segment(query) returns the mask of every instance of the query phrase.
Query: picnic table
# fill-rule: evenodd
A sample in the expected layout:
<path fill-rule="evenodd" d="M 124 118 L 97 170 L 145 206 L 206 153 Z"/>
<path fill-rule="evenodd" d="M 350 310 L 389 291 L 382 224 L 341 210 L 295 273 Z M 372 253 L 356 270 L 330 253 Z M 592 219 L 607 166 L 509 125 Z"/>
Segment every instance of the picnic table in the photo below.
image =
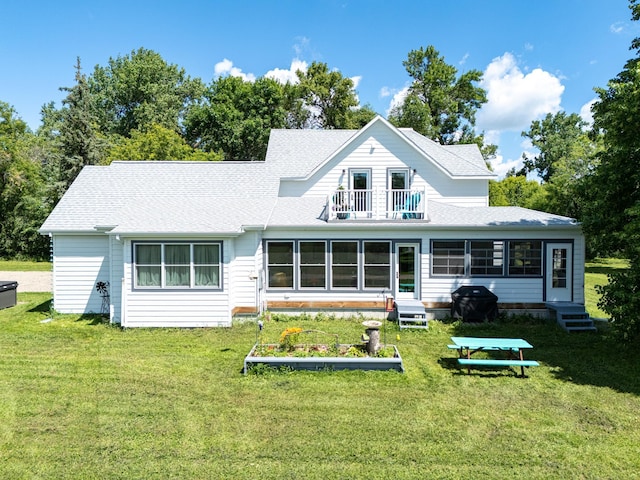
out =
<path fill-rule="evenodd" d="M 453 344 L 448 346 L 448 348 L 458 350 L 459 356 L 458 363 L 466 367 L 469 374 L 472 365 L 487 366 L 519 366 L 523 377 L 525 376 L 524 367 L 539 366 L 538 362 L 531 360 L 524 360 L 523 350 L 533 348 L 533 346 L 524 339 L 514 338 L 461 337 L 451 337 Z M 507 358 L 500 359 L 471 357 L 473 354 L 484 351 L 494 351 L 505 352 Z"/>

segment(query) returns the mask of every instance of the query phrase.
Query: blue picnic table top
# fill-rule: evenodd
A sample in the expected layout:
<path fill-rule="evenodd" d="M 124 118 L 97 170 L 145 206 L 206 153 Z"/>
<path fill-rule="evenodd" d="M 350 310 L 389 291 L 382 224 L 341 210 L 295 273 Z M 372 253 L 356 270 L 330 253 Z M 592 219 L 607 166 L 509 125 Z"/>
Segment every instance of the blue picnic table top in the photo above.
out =
<path fill-rule="evenodd" d="M 489 349 L 499 349 L 501 350 L 533 348 L 533 346 L 523 339 L 513 338 L 499 338 L 477 337 L 451 337 L 451 339 L 455 345 L 461 348 L 474 350 Z"/>

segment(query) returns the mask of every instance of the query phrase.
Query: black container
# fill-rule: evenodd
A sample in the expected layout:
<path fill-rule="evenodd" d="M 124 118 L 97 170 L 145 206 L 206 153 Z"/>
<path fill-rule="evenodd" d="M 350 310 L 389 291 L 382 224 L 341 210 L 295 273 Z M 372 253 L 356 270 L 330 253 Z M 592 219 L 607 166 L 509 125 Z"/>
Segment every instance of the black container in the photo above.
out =
<path fill-rule="evenodd" d="M 17 291 L 18 283 L 15 281 L 0 281 L 0 309 L 12 307 L 17 304 Z"/>
<path fill-rule="evenodd" d="M 498 308 L 497 304 L 498 298 L 495 294 L 483 286 L 462 286 L 456 290 L 451 294 L 452 298 L 451 315 L 454 318 L 461 318 L 465 322 L 481 322 L 487 320 L 494 320 L 498 314 Z"/>

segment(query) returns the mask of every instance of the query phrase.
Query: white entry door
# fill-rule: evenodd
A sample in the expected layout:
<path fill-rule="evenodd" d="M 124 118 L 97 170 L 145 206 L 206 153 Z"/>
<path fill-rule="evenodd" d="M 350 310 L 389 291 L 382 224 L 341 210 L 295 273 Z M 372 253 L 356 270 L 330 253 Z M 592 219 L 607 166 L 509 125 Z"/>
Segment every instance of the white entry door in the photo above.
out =
<path fill-rule="evenodd" d="M 402 299 L 420 299 L 420 293 L 419 244 L 415 243 L 398 243 L 395 248 L 396 266 L 395 298 Z"/>
<path fill-rule="evenodd" d="M 572 274 L 573 270 L 572 265 L 572 245 L 567 243 L 547 243 L 546 248 L 546 301 L 572 301 Z"/>

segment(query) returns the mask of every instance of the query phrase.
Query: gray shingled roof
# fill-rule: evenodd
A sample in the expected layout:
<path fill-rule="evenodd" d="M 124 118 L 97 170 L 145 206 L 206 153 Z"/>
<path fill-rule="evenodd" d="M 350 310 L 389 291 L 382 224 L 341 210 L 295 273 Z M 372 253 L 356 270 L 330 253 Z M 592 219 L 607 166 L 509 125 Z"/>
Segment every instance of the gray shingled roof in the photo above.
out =
<path fill-rule="evenodd" d="M 355 130 L 291 130 L 275 129 L 271 131 L 265 162 L 274 167 L 282 176 L 291 177 L 301 177 L 305 176 L 318 166 L 324 162 L 344 144 L 359 131 Z"/>
<path fill-rule="evenodd" d="M 428 205 L 429 220 L 432 225 L 456 227 L 481 227 L 492 226 L 499 227 L 503 226 L 522 227 L 563 226 L 571 226 L 578 225 L 575 219 L 543 212 L 517 207 L 465 207 L 455 206 L 431 200 Z"/>
<path fill-rule="evenodd" d="M 85 167 L 41 228 L 42 232 L 71 232 L 92 231 L 97 227 L 115 227 L 114 233 L 168 233 L 175 232 L 204 233 L 239 233 L 245 225 L 265 225 L 277 198 L 278 178 L 267 173 L 267 166 L 262 162 L 116 162 L 109 166 L 93 166 Z"/>
<path fill-rule="evenodd" d="M 399 129 L 402 133 L 439 166 L 453 177 L 494 177 L 495 175 L 487 168 L 477 145 L 451 146 L 443 146 L 419 134 L 411 129 Z"/>

